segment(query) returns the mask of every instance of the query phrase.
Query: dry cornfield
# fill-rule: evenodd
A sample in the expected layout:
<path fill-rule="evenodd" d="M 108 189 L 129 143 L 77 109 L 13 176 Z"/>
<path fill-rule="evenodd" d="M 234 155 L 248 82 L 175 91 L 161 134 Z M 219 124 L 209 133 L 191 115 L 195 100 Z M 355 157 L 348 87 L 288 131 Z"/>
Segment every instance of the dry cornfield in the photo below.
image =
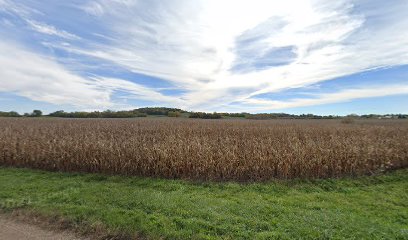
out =
<path fill-rule="evenodd" d="M 12 119 L 0 119 L 0 165 L 35 168 L 49 170 L 90 172 L 199 180 L 209 180 L 262 181 L 278 178 L 282 179 L 295 178 L 323 178 L 367 174 L 408 166 L 408 122 L 401 120 L 363 120 L 350 124 L 343 124 L 338 120 L 215 120 L 159 118 L 135 119 Z"/>

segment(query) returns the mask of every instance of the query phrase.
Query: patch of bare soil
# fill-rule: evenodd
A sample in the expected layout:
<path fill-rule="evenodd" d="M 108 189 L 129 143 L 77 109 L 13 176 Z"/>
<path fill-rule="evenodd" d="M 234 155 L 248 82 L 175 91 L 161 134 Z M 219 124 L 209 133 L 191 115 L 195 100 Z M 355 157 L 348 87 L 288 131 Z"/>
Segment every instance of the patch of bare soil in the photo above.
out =
<path fill-rule="evenodd" d="M 79 238 L 72 233 L 66 231 L 60 232 L 53 231 L 48 229 L 42 228 L 36 225 L 14 219 L 10 216 L 0 214 L 0 239 L 3 240 L 57 240 L 80 240 L 85 238 Z"/>

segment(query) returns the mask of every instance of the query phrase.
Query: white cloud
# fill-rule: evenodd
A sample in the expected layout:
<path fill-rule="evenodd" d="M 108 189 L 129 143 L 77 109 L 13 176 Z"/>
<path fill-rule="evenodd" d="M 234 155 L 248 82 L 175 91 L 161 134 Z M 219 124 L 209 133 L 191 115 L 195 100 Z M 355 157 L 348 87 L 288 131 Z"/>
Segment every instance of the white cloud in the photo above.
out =
<path fill-rule="evenodd" d="M 138 98 L 158 102 L 171 102 L 175 104 L 180 104 L 179 99 L 164 96 L 153 90 L 125 80 L 93 77 L 89 78 L 82 77 L 67 70 L 53 59 L 35 53 L 9 42 L 4 42 L 0 41 L 0 74 L 0 92 L 10 92 L 37 101 L 41 101 L 56 104 L 61 104 L 72 105 L 80 109 L 105 109 L 111 107 L 123 107 L 122 104 L 112 101 L 111 97 L 115 91 L 122 91 Z"/>
<path fill-rule="evenodd" d="M 320 94 L 312 95 L 312 98 L 298 98 L 287 101 L 281 101 L 261 99 L 247 99 L 243 101 L 244 104 L 247 109 L 252 111 L 267 110 L 285 109 L 286 108 L 301 107 L 317 105 L 328 104 L 333 103 L 344 102 L 357 99 L 388 96 L 391 95 L 408 94 L 408 83 L 404 85 L 379 86 L 361 89 L 349 89 L 337 92 L 331 93 Z"/>
<path fill-rule="evenodd" d="M 329 2 L 321 0 L 293 0 L 281 1 L 259 0 L 198 0 L 194 1 L 182 0 L 159 1 L 155 0 L 89 0 L 79 7 L 96 27 L 88 26 L 92 38 L 84 37 L 68 44 L 55 42 L 48 44 L 74 54 L 111 62 L 130 71 L 164 79 L 170 82 L 185 92 L 177 97 L 166 96 L 153 89 L 127 81 L 100 76 L 90 79 L 81 79 L 92 82 L 91 86 L 99 91 L 105 87 L 108 92 L 123 91 L 127 93 L 129 98 L 151 99 L 192 109 L 203 109 L 211 111 L 222 106 L 227 107 L 233 104 L 247 108 L 250 103 L 256 108 L 279 108 L 321 104 L 352 99 L 349 94 L 357 92 L 366 97 L 372 96 L 371 87 L 367 85 L 367 91 L 352 89 L 339 90 L 339 95 L 322 95 L 314 99 L 294 99 L 287 102 L 261 101 L 252 97 L 262 93 L 273 93 L 296 87 L 304 87 L 323 81 L 375 68 L 408 64 L 408 36 L 405 32 L 408 27 L 408 3 L 400 0 L 391 5 L 381 1 L 355 0 L 342 0 Z M 70 39 L 75 39 L 76 35 L 58 29 L 42 22 L 31 20 L 24 18 L 35 31 Z M 275 64 L 274 53 L 281 51 L 285 54 L 290 49 L 291 57 L 282 57 L 286 64 Z M 240 64 L 247 64 L 245 71 L 236 71 L 234 67 Z M 3 4 L 7 0 L 0 0 L 0 9 Z M 387 95 L 400 93 L 389 91 Z M 76 19 L 67 19 L 75 24 Z M 99 32 L 93 29 L 104 30 Z"/>
<path fill-rule="evenodd" d="M 390 66 L 408 63 L 408 36 L 400 32 L 408 27 L 408 19 L 402 16 L 408 8 L 405 4 L 391 6 L 385 5 L 380 8 L 365 12 L 357 12 L 352 1 L 345 0 L 328 3 L 324 1 L 295 1 L 275 2 L 263 0 L 251 1 L 217 1 L 171 1 L 167 2 L 147 1 L 92 1 L 88 7 L 93 6 L 93 10 L 102 22 L 109 21 L 115 40 L 110 41 L 110 45 L 96 44 L 94 49 L 84 49 L 73 46 L 69 49 L 75 52 L 109 60 L 136 72 L 151 75 L 169 80 L 183 87 L 188 93 L 183 96 L 189 103 L 192 108 L 204 105 L 211 108 L 231 102 L 242 101 L 260 93 L 274 92 L 289 88 L 305 86 L 321 81 L 382 66 Z M 252 71 L 243 74 L 231 71 L 234 61 L 242 56 L 236 54 L 236 40 L 251 29 L 256 29 L 256 32 L 249 32 L 248 39 L 260 37 L 258 41 L 249 42 L 252 51 L 256 54 L 264 54 L 267 49 L 292 46 L 297 56 L 291 64 Z M 382 11 L 394 12 L 395 17 L 387 17 L 382 26 L 369 21 L 383 15 Z M 270 21 L 282 20 L 282 24 L 262 24 Z M 240 94 L 233 94 L 238 87 Z"/>
<path fill-rule="evenodd" d="M 131 8 L 137 4 L 137 0 L 91 0 L 86 3 L 82 6 L 80 6 L 80 9 L 91 15 L 98 17 L 102 16 L 107 13 L 114 13 L 119 14 L 121 10 L 122 11 L 127 8 Z"/>
<path fill-rule="evenodd" d="M 20 18 L 27 23 L 30 28 L 35 31 L 43 34 L 52 35 L 71 40 L 79 40 L 80 38 L 79 36 L 57 28 L 56 27 L 43 22 L 40 22 L 33 19 L 33 15 L 44 15 L 40 11 L 28 7 L 22 4 L 5 0 L 0 0 L 0 12 L 6 12 L 14 15 Z M 8 21 L 7 19 L 3 18 L 3 22 Z M 7 22 L 9 26 L 13 23 Z"/>
<path fill-rule="evenodd" d="M 14 3 L 8 0 L 0 0 L 0 11 L 16 14 L 20 16 L 25 16 L 29 14 L 30 10 L 25 7 L 25 6 L 20 4 Z"/>
<path fill-rule="evenodd" d="M 57 36 L 59 37 L 68 39 L 73 40 L 78 40 L 81 38 L 76 35 L 63 30 L 60 30 L 53 26 L 47 24 L 32 20 L 27 19 L 26 21 L 29 26 L 34 30 L 40 33 Z"/>
<path fill-rule="evenodd" d="M 0 92 L 11 92 L 29 98 L 33 100 L 47 102 L 55 104 L 68 104 L 80 107 L 107 107 L 112 105 L 110 101 L 110 92 L 101 90 L 92 85 L 90 81 L 74 74 L 66 70 L 60 65 L 51 59 L 33 53 L 17 46 L 9 42 L 8 43 L 0 42 L 0 52 L 3 52 L 0 56 Z"/>
<path fill-rule="evenodd" d="M 127 93 L 126 98 L 130 99 L 134 98 L 140 100 L 153 101 L 157 103 L 162 103 L 171 104 L 174 106 L 182 106 L 186 103 L 177 97 L 167 96 L 164 95 L 159 92 L 143 86 L 126 80 L 114 78 L 108 78 L 100 77 L 92 79 L 95 81 L 93 84 L 103 89 L 114 91 L 121 91 Z"/>

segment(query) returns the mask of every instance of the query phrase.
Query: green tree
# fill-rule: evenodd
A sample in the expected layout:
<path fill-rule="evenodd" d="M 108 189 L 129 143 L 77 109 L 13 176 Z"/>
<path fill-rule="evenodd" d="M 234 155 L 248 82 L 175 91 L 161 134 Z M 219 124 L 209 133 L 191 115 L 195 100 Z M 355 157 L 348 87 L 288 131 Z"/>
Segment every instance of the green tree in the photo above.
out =
<path fill-rule="evenodd" d="M 178 111 L 169 111 L 168 113 L 168 117 L 180 117 L 181 113 Z"/>
<path fill-rule="evenodd" d="M 42 111 L 40 110 L 33 110 L 32 114 L 31 115 L 31 116 L 36 117 L 41 117 L 42 115 Z"/>

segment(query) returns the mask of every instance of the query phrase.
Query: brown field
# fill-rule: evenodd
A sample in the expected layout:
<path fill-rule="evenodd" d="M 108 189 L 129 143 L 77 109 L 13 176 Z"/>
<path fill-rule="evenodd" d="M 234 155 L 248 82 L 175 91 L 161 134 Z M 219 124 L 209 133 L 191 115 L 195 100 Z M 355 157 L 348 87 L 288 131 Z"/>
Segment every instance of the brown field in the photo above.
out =
<path fill-rule="evenodd" d="M 408 121 L 398 120 L 360 120 L 347 125 L 338 120 L 210 120 L 161 118 L 157 119 L 45 119 L 0 119 L 0 165 L 35 168 L 49 170 L 90 172 L 199 180 L 211 180 L 262 181 L 278 178 L 324 178 L 375 173 L 390 169 L 408 167 Z"/>

